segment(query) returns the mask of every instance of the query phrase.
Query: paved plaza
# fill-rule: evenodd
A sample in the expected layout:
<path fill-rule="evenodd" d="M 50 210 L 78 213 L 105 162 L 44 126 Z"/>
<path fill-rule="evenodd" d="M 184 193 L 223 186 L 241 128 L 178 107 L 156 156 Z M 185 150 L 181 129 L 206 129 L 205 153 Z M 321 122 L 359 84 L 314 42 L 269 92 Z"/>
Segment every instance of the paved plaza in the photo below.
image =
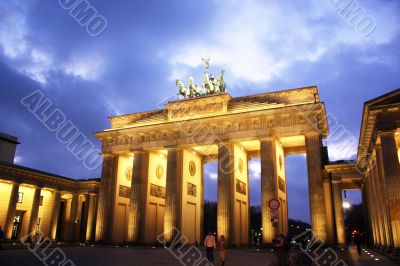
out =
<path fill-rule="evenodd" d="M 66 247 L 60 247 L 68 259 L 78 266 L 93 265 L 99 266 L 112 265 L 133 265 L 137 266 L 154 265 L 166 265 L 170 266 L 183 265 L 167 249 L 159 248 L 135 248 L 123 246 L 113 247 L 108 246 L 90 247 Z M 227 255 L 226 265 L 233 266 L 251 265 L 252 266 L 261 266 L 276 265 L 276 260 L 273 254 L 265 250 L 258 252 L 254 250 L 246 249 L 229 249 Z M 381 266 L 393 266 L 400 265 L 385 257 L 373 251 L 364 248 L 361 256 L 358 255 L 354 246 L 350 246 L 349 252 L 337 252 L 341 259 L 345 260 L 349 266 L 368 266 L 372 265 Z M 0 251 L 0 265 L 13 266 L 28 265 L 32 266 L 46 265 L 32 253 L 25 248 L 19 248 Z M 218 258 L 218 253 L 214 251 L 215 265 L 220 265 Z M 200 248 L 204 256 L 206 250 Z M 53 264 L 47 260 L 48 265 L 59 265 Z M 50 249 L 48 254 L 55 249 Z"/>
<path fill-rule="evenodd" d="M 355 246 L 351 246 L 349 250 L 350 250 L 350 255 L 353 262 L 354 266 L 367 266 L 371 265 L 371 266 L 375 265 L 384 266 L 391 266 L 400 265 L 400 263 L 396 263 L 389 259 L 376 252 L 369 249 L 363 248 L 362 250 L 362 254 L 360 255 L 357 254 L 357 251 Z"/>
<path fill-rule="evenodd" d="M 60 247 L 68 259 L 78 266 L 93 265 L 99 266 L 112 265 L 133 265 L 137 266 L 154 265 L 166 265 L 170 266 L 183 265 L 167 249 L 159 248 L 135 248 L 123 246 L 115 247 L 106 246 L 92 247 L 88 246 L 82 247 L 66 247 Z M 227 255 L 226 265 L 233 266 L 240 266 L 244 265 L 259 266 L 276 265 L 276 260 L 274 255 L 270 252 L 264 250 L 259 252 L 248 249 L 229 249 Z M 367 249 L 363 249 L 362 256 L 358 255 L 354 246 L 350 246 L 349 252 L 338 252 L 339 257 L 344 260 L 350 266 L 365 266 L 369 265 L 384 266 L 391 266 L 400 265 L 377 253 Z M 0 265 L 13 266 L 28 265 L 32 266 L 46 265 L 26 248 L 19 248 L 0 251 Z M 218 258 L 218 253 L 214 251 L 215 265 L 220 265 Z M 201 247 L 200 249 L 205 257 L 205 250 Z M 51 261 L 47 261 L 48 265 L 59 265 L 57 264 L 52 264 Z M 55 249 L 50 249 L 48 254 Z"/>
<path fill-rule="evenodd" d="M 99 266 L 112 265 L 133 265 L 137 266 L 154 265 L 164 265 L 173 266 L 182 265 L 168 250 L 160 248 L 155 249 L 147 248 L 105 247 L 64 247 L 62 249 L 68 258 L 78 266 L 93 265 Z M 234 249 L 228 251 L 226 265 L 238 266 L 241 265 L 264 266 L 275 262 L 275 258 L 273 254 L 265 251 L 261 252 L 251 251 L 244 249 Z M 26 249 L 14 249 L 10 250 L 4 250 L 0 252 L 0 265 L 14 266 L 26 265 L 35 266 L 44 265 L 36 256 Z M 217 263 L 214 265 L 219 265 L 218 256 L 217 252 L 213 252 Z M 204 255 L 206 250 L 201 249 Z"/>

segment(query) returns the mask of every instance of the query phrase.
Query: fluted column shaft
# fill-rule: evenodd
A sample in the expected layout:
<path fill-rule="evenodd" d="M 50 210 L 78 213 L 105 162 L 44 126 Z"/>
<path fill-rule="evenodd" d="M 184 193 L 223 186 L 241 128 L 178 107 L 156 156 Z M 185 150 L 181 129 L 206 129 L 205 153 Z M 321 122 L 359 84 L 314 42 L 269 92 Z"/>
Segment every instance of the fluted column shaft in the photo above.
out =
<path fill-rule="evenodd" d="M 388 206 L 391 222 L 392 231 L 393 239 L 393 244 L 396 249 L 400 249 L 400 168 L 396 142 L 394 132 L 386 132 L 380 135 L 382 151 L 382 157 L 385 181 L 387 185 L 387 192 Z"/>
<path fill-rule="evenodd" d="M 343 213 L 343 207 L 342 190 L 341 183 L 337 181 L 333 181 L 332 183 L 333 197 L 334 204 L 335 220 L 337 243 L 339 245 L 346 245 L 345 228 Z"/>
<path fill-rule="evenodd" d="M 374 193 L 372 188 L 373 186 L 373 181 L 372 183 L 373 178 L 371 170 L 367 173 L 368 177 L 368 184 L 367 188 L 368 192 L 368 197 L 369 211 L 371 219 L 371 227 L 372 231 L 373 243 L 374 245 L 378 245 L 378 233 L 376 219 L 376 203 L 374 199 Z"/>
<path fill-rule="evenodd" d="M 373 184 L 372 188 L 374 192 L 375 209 L 376 217 L 376 221 L 378 241 L 379 246 L 383 246 L 385 245 L 385 241 L 383 225 L 381 210 L 380 203 L 381 203 L 379 187 L 378 180 L 377 172 L 375 167 L 375 163 L 374 161 L 374 165 L 371 170 L 372 174 L 372 178 Z"/>
<path fill-rule="evenodd" d="M 383 215 L 385 230 L 387 247 L 392 249 L 393 245 L 393 241 L 392 228 L 390 220 L 390 216 L 388 206 L 387 190 L 386 182 L 384 177 L 384 173 L 382 157 L 382 150 L 380 145 L 376 145 L 375 147 L 376 153 L 376 165 L 378 172 L 379 179 L 379 183 L 381 194 L 381 203 Z"/>
<path fill-rule="evenodd" d="M 76 229 L 76 224 L 75 222 L 77 218 L 78 200 L 78 196 L 77 194 L 73 194 L 71 201 L 70 218 L 68 228 L 69 235 L 68 233 L 68 240 L 71 241 L 76 241 L 75 237 L 76 238 L 75 234 L 77 227 Z"/>
<path fill-rule="evenodd" d="M 263 238 L 263 242 L 267 244 L 271 244 L 275 236 L 275 231 L 278 230 L 274 228 L 271 219 L 271 211 L 267 203 L 272 199 L 278 199 L 277 177 L 276 152 L 275 144 L 275 140 L 271 138 L 272 139 L 263 140 L 260 142 L 261 158 L 261 212 L 262 218 Z"/>
<path fill-rule="evenodd" d="M 234 173 L 233 148 L 231 144 L 227 143 L 222 143 L 218 145 L 218 191 L 217 214 L 217 234 L 225 236 L 228 243 L 232 243 L 233 229 L 233 192 L 233 182 L 232 177 Z"/>
<path fill-rule="evenodd" d="M 134 153 L 133 166 L 131 185 L 130 206 L 129 210 L 128 233 L 128 241 L 133 242 L 138 242 L 143 240 L 144 236 L 143 234 L 145 229 L 144 230 L 146 211 L 146 204 L 148 176 L 148 163 L 149 157 L 148 152 L 140 151 Z"/>
<path fill-rule="evenodd" d="M 176 149 L 168 150 L 167 165 L 166 195 L 165 204 L 164 227 L 164 240 L 167 242 L 171 242 L 175 237 L 174 227 L 181 231 L 182 192 L 182 151 Z"/>
<path fill-rule="evenodd" d="M 93 241 L 93 237 L 95 228 L 95 224 L 96 206 L 96 195 L 94 194 L 89 194 L 87 198 L 88 199 L 87 204 L 87 220 L 86 235 L 85 240 L 89 242 Z"/>
<path fill-rule="evenodd" d="M 377 217 L 377 221 L 379 236 L 380 246 L 386 246 L 386 240 L 384 224 L 382 208 L 381 202 L 382 204 L 382 193 L 380 190 L 379 177 L 378 172 L 376 166 L 376 161 L 374 158 L 374 164 L 371 171 L 373 172 L 373 181 L 374 183 L 373 188 L 375 192 L 375 198 L 377 208 L 376 209 Z"/>
<path fill-rule="evenodd" d="M 104 155 L 103 163 L 102 167 L 101 186 L 99 194 L 98 203 L 97 217 L 96 222 L 96 241 L 110 242 L 112 236 L 114 211 L 115 207 L 116 189 L 118 162 L 118 156 L 112 155 Z"/>
<path fill-rule="evenodd" d="M 313 231 L 314 237 L 320 241 L 326 242 L 328 238 L 327 229 L 327 225 L 325 209 L 324 204 L 324 195 L 322 173 L 322 163 L 321 152 L 322 140 L 320 134 L 315 133 L 315 134 L 306 135 L 305 137 L 307 156 L 308 181 L 309 187 L 310 210 L 311 214 L 311 226 Z"/>
<path fill-rule="evenodd" d="M 28 234 L 33 234 L 37 233 L 35 231 L 38 220 L 39 207 L 40 201 L 41 187 L 35 187 L 34 196 L 32 202 L 31 213 L 28 230 Z"/>
<path fill-rule="evenodd" d="M 9 202 L 8 207 L 5 225 L 5 229 L 4 231 L 6 240 L 7 239 L 11 239 L 12 233 L 12 229 L 15 215 L 16 211 L 16 208 L 18 200 L 18 195 L 20 183 L 13 183 L 12 186 Z"/>
<path fill-rule="evenodd" d="M 200 175 L 201 181 L 201 198 L 200 203 L 201 201 L 200 219 L 200 237 L 202 237 L 205 235 L 204 228 L 204 163 L 202 160 L 201 165 L 201 177 Z"/>
<path fill-rule="evenodd" d="M 371 225 L 371 220 L 369 212 L 369 204 L 367 188 L 368 177 L 365 174 L 364 179 L 364 184 L 362 185 L 362 189 L 361 191 L 362 195 L 362 199 L 363 215 L 366 233 L 366 240 L 368 245 L 370 245 L 373 243 Z"/>
<path fill-rule="evenodd" d="M 57 228 L 59 216 L 59 210 L 61 202 L 61 195 L 60 191 L 56 190 L 55 190 L 53 194 L 53 201 L 51 218 L 50 225 L 50 232 L 49 234 L 51 239 L 54 240 L 56 239 Z"/>

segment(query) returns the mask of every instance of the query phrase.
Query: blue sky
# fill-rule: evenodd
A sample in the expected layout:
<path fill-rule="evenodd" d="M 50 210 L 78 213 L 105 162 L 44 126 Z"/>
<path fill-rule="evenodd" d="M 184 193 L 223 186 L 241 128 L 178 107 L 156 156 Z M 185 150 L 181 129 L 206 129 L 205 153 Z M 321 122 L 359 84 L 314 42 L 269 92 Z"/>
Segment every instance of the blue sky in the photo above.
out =
<path fill-rule="evenodd" d="M 192 74 L 197 81 L 201 78 L 203 68 L 200 57 L 211 56 L 211 70 L 216 73 L 225 68 L 229 94 L 236 96 L 314 85 L 318 86 L 321 99 L 326 103 L 327 111 L 358 140 L 363 102 L 399 87 L 400 17 L 400 1 L 353 1 L 376 22 L 376 29 L 366 37 L 352 26 L 332 4 L 339 1 L 253 1 L 249 0 L 207 1 L 121 1 L 117 2 L 94 0 L 88 2 L 109 22 L 106 30 L 97 37 L 91 37 L 57 1 L 41 0 L 20 1 L 2 0 L 0 7 L 0 130 L 19 137 L 21 143 L 17 152 L 17 163 L 62 175 L 78 178 L 100 177 L 100 170 L 89 171 L 20 103 L 20 99 L 38 88 L 88 137 L 100 148 L 100 144 L 91 134 L 109 127 L 108 116 L 154 109 L 162 102 L 176 94 L 175 79 L 185 79 Z M 305 157 L 300 155 L 287 157 L 290 216 L 309 221 L 308 214 L 304 210 L 308 205 Z M 355 156 L 357 143 L 352 143 L 345 154 L 339 148 L 340 139 L 327 140 L 331 160 L 346 159 Z M 259 161 L 253 160 L 250 165 L 252 202 L 259 203 Z M 215 166 L 206 165 L 206 198 L 212 199 L 216 196 Z M 359 196 L 354 196 L 354 201 L 359 200 Z"/>

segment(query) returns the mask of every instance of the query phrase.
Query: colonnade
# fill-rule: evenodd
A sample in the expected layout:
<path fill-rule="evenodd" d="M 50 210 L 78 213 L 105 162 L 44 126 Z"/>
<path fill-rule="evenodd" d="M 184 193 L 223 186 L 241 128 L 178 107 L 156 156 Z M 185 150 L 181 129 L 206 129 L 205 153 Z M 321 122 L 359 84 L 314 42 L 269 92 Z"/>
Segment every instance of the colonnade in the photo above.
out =
<path fill-rule="evenodd" d="M 157 199 L 151 193 L 151 188 L 157 180 L 152 180 L 155 171 L 154 166 L 159 158 L 153 155 L 160 151 L 154 150 L 138 150 L 129 154 L 135 159 L 131 162 L 132 174 L 130 183 L 129 200 L 121 198 L 121 174 L 121 161 L 128 160 L 120 158 L 130 156 L 125 154 L 105 154 L 102 172 L 102 183 L 99 199 L 99 207 L 97 217 L 96 240 L 114 242 L 123 241 L 152 244 L 155 239 L 146 237 L 150 229 L 148 224 L 153 219 L 149 215 L 151 202 Z M 165 183 L 161 182 L 160 189 L 166 193 L 158 203 L 162 208 L 163 218 L 157 218 L 162 225 L 156 225 L 157 233 L 163 232 L 165 241 L 172 241 L 176 235 L 171 234 L 173 228 L 183 230 L 182 234 L 189 233 L 185 227 L 186 220 L 190 219 L 195 225 L 195 232 L 202 232 L 204 192 L 203 185 L 203 166 L 205 155 L 197 152 L 195 147 L 166 147 L 160 155 L 165 159 Z M 248 243 L 249 227 L 249 195 L 248 168 L 249 152 L 241 146 L 240 142 L 230 141 L 217 144 L 217 153 L 214 158 L 218 161 L 217 234 L 225 236 L 230 244 L 237 245 L 244 245 Z M 284 161 L 285 149 L 276 137 L 259 139 L 259 155 L 261 159 L 261 199 L 263 238 L 264 244 L 270 244 L 277 233 L 288 233 L 287 199 Z M 307 162 L 309 181 L 311 220 L 314 235 L 319 241 L 326 242 L 331 240 L 334 235 L 333 228 L 327 220 L 327 212 L 333 209 L 325 207 L 330 204 L 331 197 L 327 197 L 323 178 L 321 153 L 322 143 L 322 136 L 316 132 L 305 136 L 305 146 L 307 154 Z M 275 225 L 268 203 L 271 199 L 278 199 L 281 203 L 278 218 Z M 195 173 L 184 172 L 191 167 L 201 169 L 201 174 L 190 181 L 199 185 L 191 185 L 186 177 Z M 189 205 L 200 209 L 200 215 L 195 214 L 188 209 Z M 197 242 L 203 238 L 203 233 L 196 233 L 195 237 L 190 239 Z M 116 213 L 124 214 L 128 209 L 127 221 L 117 217 Z M 197 190 L 197 195 L 189 194 L 188 185 Z M 187 159 L 188 153 L 198 158 L 198 163 L 194 163 L 193 159 Z M 125 225 L 127 230 L 121 230 Z M 189 212 L 195 216 L 190 217 Z"/>
<path fill-rule="evenodd" d="M 400 181 L 399 183 L 400 169 L 398 151 L 395 137 L 396 131 L 383 131 L 379 133 L 380 143 L 373 146 L 373 154 L 365 178 L 365 185 L 364 187 L 367 204 L 367 210 L 373 245 L 378 248 L 391 252 L 397 252 L 400 248 Z"/>
<path fill-rule="evenodd" d="M 8 200 L 7 209 L 4 221 L 4 229 L 5 239 L 9 239 L 16 238 L 16 240 L 26 239 L 30 241 L 40 231 L 44 237 L 48 237 L 52 240 L 75 241 L 93 241 L 95 232 L 94 228 L 96 222 L 95 218 L 97 206 L 97 195 L 93 193 L 73 193 L 65 191 L 61 191 L 53 188 L 49 188 L 43 185 L 35 185 L 12 181 L 4 181 L 4 184 L 11 186 Z M 16 223 L 19 223 L 18 235 L 13 235 L 13 231 L 17 230 Z M 15 221 L 17 215 L 21 220 Z M 82 227 L 84 232 L 80 231 Z M 7 194 L 7 191 L 2 192 Z"/>

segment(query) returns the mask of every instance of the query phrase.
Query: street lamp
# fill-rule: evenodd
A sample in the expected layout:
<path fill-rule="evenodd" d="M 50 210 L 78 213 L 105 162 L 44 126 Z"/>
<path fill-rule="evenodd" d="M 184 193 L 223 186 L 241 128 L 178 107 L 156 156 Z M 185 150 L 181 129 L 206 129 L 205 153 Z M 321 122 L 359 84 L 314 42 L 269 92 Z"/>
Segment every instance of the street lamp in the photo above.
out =
<path fill-rule="evenodd" d="M 344 189 L 344 195 L 343 208 L 345 209 L 349 209 L 351 206 L 352 205 L 348 202 L 347 197 L 346 191 Z"/>

